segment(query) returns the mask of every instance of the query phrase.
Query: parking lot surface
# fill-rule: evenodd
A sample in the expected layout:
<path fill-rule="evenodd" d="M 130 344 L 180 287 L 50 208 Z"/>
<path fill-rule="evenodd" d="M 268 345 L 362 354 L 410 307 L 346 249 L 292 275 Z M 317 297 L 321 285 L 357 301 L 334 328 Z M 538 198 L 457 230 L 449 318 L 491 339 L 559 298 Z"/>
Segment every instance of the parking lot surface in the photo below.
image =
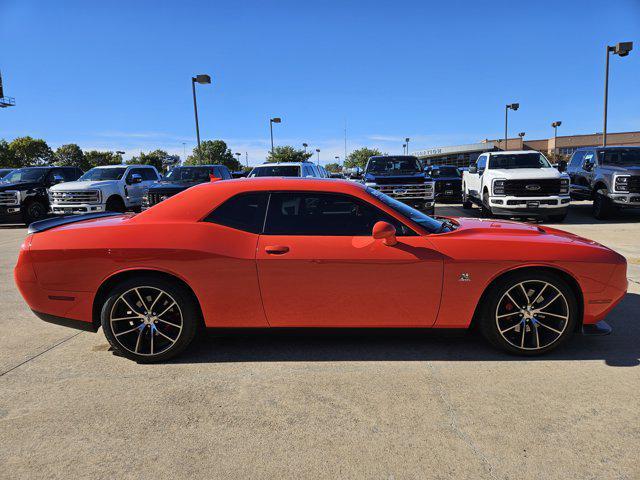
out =
<path fill-rule="evenodd" d="M 457 338 L 422 333 L 276 334 L 272 333 L 209 335 L 174 362 L 161 365 L 139 365 L 111 353 L 102 333 L 80 332 L 41 322 L 29 311 L 13 284 L 12 271 L 26 229 L 0 226 L 0 478 L 15 479 L 54 478 L 341 478 L 640 479 L 640 395 L 640 214 L 627 213 L 607 222 L 594 221 L 587 204 L 573 204 L 566 222 L 557 226 L 615 248 L 629 260 L 630 291 L 607 319 L 615 331 L 608 337 L 574 337 L 564 348 L 535 360 L 510 356 L 494 350 L 473 334 Z M 479 210 L 466 211 L 457 206 L 437 205 L 436 215 L 479 216 Z M 366 302 L 366 293 L 354 288 L 354 298 Z"/>

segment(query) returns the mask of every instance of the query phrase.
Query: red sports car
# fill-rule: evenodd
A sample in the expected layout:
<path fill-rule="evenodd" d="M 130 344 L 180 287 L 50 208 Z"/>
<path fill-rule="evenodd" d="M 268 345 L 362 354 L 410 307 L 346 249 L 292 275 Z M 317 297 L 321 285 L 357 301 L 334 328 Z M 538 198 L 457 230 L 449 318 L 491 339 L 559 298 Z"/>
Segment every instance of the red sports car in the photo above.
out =
<path fill-rule="evenodd" d="M 540 354 L 561 345 L 573 332 L 606 333 L 609 329 L 602 319 L 624 296 L 627 286 L 625 257 L 595 242 L 551 228 L 513 222 L 464 218 L 434 219 L 364 185 L 338 180 L 266 178 L 233 180 L 197 185 L 137 215 L 103 214 L 52 219 L 32 224 L 15 268 L 15 282 L 31 309 L 43 320 L 95 331 L 101 326 L 115 351 L 138 362 L 164 361 L 184 350 L 202 327 L 376 327 L 467 329 L 476 325 L 490 343 L 515 354 Z"/>

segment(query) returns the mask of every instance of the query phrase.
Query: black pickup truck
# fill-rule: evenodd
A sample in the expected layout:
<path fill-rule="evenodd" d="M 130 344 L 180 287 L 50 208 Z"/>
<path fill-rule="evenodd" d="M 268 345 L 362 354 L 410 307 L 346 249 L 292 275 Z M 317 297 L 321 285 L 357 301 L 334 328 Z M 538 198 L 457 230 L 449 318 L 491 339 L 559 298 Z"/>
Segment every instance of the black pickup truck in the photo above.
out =
<path fill-rule="evenodd" d="M 174 168 L 161 180 L 147 189 L 143 194 L 142 203 L 142 209 L 144 210 L 151 207 L 172 196 L 192 186 L 202 183 L 208 182 L 214 179 L 226 180 L 232 178 L 232 174 L 225 165 L 197 165 L 195 166 L 179 166 Z"/>
<path fill-rule="evenodd" d="M 46 166 L 44 167 L 28 167 L 15 170 L 5 176 L 0 184 L 0 223 L 24 223 L 28 225 L 33 222 L 44 218 L 49 212 L 48 188 L 59 183 L 77 180 L 83 173 L 78 167 L 66 167 Z"/>

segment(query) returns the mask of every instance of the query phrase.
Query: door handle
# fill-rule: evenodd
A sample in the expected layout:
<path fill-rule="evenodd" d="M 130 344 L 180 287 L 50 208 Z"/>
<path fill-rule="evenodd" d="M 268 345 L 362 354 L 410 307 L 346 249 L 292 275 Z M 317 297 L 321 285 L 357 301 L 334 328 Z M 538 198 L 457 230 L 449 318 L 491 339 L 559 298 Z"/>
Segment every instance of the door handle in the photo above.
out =
<path fill-rule="evenodd" d="M 265 251 L 267 254 L 276 255 L 281 255 L 286 253 L 289 252 L 289 247 L 280 245 L 273 245 L 269 246 L 265 246 Z"/>

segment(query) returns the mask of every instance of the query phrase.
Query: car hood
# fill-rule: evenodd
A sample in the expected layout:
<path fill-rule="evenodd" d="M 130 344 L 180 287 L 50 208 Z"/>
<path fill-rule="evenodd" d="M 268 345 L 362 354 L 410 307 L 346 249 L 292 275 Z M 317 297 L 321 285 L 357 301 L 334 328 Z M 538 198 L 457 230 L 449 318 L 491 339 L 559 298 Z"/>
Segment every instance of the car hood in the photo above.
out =
<path fill-rule="evenodd" d="M 99 189 L 103 187 L 108 187 L 119 182 L 116 180 L 103 180 L 101 181 L 78 181 L 64 182 L 51 187 L 50 191 L 54 192 L 61 191 L 76 190 Z"/>
<path fill-rule="evenodd" d="M 41 187 L 43 184 L 36 182 L 13 182 L 9 183 L 0 183 L 0 191 L 15 190 L 21 190 L 19 191 L 35 188 Z"/>
<path fill-rule="evenodd" d="M 521 168 L 519 169 L 491 169 L 490 171 L 494 177 L 503 176 L 508 179 L 558 179 L 566 176 L 554 168 Z"/>
<path fill-rule="evenodd" d="M 604 165 L 599 169 L 603 172 L 607 172 L 623 174 L 632 175 L 640 175 L 640 166 L 630 166 L 626 167 L 622 166 Z"/>

